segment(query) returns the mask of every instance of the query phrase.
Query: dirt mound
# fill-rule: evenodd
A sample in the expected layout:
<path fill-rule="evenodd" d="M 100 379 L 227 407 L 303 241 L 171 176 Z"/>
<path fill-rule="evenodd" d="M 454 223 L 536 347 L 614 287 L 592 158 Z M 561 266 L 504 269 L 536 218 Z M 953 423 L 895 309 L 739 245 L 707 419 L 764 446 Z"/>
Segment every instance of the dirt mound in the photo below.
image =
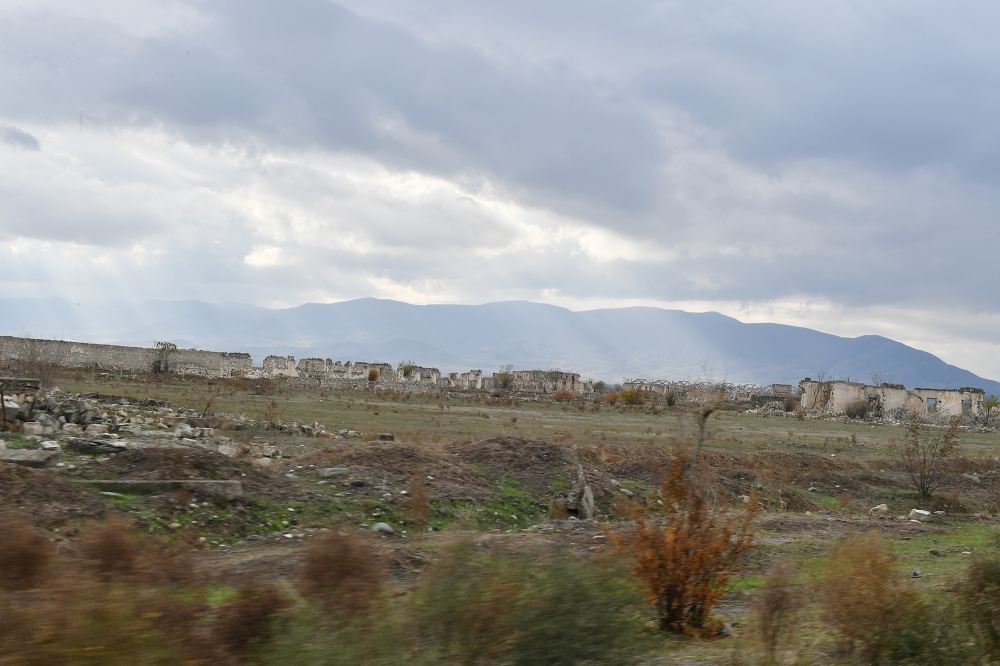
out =
<path fill-rule="evenodd" d="M 104 514 L 105 506 L 99 495 L 76 484 L 65 480 L 51 472 L 31 469 L 0 462 L 0 509 L 12 509 L 21 512 L 34 524 L 48 528 L 71 524 L 79 520 L 99 517 Z"/>
<path fill-rule="evenodd" d="M 295 460 L 299 464 L 311 464 L 317 467 L 347 467 L 350 471 L 350 479 L 360 479 L 368 482 L 364 489 L 380 495 L 383 483 L 391 489 L 408 489 L 414 477 L 425 479 L 428 475 L 434 478 L 424 486 L 433 499 L 483 499 L 495 494 L 492 483 L 453 454 L 430 445 L 417 445 L 401 442 L 353 442 L 345 445 L 313 452 Z M 357 493 L 365 493 L 362 488 Z"/>
<path fill-rule="evenodd" d="M 506 476 L 516 479 L 531 493 L 542 495 L 551 494 L 553 480 L 568 484 L 575 480 L 577 463 L 574 453 L 569 447 L 541 440 L 532 440 L 513 437 L 497 437 L 486 440 L 453 444 L 448 447 L 462 462 L 476 469 L 480 469 L 491 478 Z"/>
<path fill-rule="evenodd" d="M 672 450 L 666 447 L 642 445 L 608 446 L 581 448 L 579 452 L 580 459 L 589 470 L 595 468 L 603 469 L 611 479 L 637 481 L 651 486 L 657 483 L 669 467 L 672 457 Z"/>
<path fill-rule="evenodd" d="M 233 480 L 242 481 L 245 492 L 280 499 L 302 494 L 295 484 L 283 477 L 260 470 L 248 464 L 211 451 L 193 448 L 147 448 L 122 452 L 101 462 L 95 462 L 75 470 L 74 474 L 83 478 L 100 479 L 170 480 L 177 479 Z"/>

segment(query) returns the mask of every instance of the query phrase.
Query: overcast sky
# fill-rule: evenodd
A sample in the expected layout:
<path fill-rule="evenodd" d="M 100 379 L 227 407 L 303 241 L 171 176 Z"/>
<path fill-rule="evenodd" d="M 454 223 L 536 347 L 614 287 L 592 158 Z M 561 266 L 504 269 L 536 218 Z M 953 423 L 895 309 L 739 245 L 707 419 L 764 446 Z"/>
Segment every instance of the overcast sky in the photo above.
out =
<path fill-rule="evenodd" d="M 191 298 L 282 306 L 373 296 L 423 303 L 527 299 L 580 308 L 641 304 L 719 311 L 747 320 L 801 324 L 844 335 L 880 333 L 920 347 L 987 376 L 1000 377 L 1000 181 L 1000 4 L 984 1 L 643 1 L 294 0 L 277 1 L 0 0 L 0 287 L 5 295 L 53 295 L 75 299 Z"/>

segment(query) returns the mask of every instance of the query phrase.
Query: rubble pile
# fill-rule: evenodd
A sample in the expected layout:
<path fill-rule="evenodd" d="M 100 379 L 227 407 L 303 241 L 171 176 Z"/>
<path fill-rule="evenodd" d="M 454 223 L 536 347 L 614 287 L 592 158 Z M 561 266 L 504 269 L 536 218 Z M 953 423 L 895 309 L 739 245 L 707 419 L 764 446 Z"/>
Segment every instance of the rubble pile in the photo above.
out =
<path fill-rule="evenodd" d="M 198 448 L 234 458 L 246 458 L 259 467 L 266 467 L 282 455 L 278 448 L 266 442 L 239 443 L 224 433 L 233 430 L 277 431 L 281 433 L 342 439 L 359 436 L 349 429 L 330 434 L 323 424 L 275 421 L 261 421 L 244 418 L 206 418 L 195 410 L 174 407 L 162 401 L 101 394 L 68 395 L 55 388 L 48 393 L 19 401 L 5 397 L 4 417 L 20 431 L 22 446 L 18 448 L 3 446 L 0 439 L 0 460 L 33 467 L 45 467 L 57 459 L 61 451 L 92 455 L 112 455 L 130 450 L 157 448 Z M 225 424 L 225 431 L 210 424 Z M 22 443 L 35 444 L 25 448 Z"/>

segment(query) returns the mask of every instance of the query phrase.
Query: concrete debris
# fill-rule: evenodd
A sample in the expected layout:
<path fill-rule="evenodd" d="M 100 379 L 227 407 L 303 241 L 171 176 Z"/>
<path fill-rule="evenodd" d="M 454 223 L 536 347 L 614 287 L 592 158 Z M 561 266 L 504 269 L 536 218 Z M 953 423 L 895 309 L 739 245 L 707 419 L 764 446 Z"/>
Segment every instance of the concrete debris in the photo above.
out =
<path fill-rule="evenodd" d="M 10 463 L 33 468 L 42 468 L 47 467 L 52 460 L 58 455 L 58 451 L 15 449 L 13 450 L 0 450 L 0 462 Z"/>

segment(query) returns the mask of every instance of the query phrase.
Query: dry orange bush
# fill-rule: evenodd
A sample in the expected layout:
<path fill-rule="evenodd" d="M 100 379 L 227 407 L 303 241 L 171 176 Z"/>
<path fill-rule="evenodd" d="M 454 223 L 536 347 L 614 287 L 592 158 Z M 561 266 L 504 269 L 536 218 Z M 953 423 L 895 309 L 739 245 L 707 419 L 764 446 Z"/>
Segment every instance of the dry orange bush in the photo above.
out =
<path fill-rule="evenodd" d="M 573 392 L 566 389 L 560 389 L 562 390 L 555 391 L 552 395 L 554 401 L 559 402 L 568 402 L 574 400 L 575 396 Z"/>
<path fill-rule="evenodd" d="M 663 522 L 642 509 L 632 509 L 636 529 L 632 532 L 611 532 L 608 537 L 616 549 L 634 561 L 633 573 L 642 582 L 649 600 L 655 607 L 661 630 L 679 633 L 703 634 L 711 631 L 711 611 L 723 594 L 727 583 L 742 556 L 753 546 L 752 522 L 758 511 L 757 503 L 753 499 L 742 512 L 728 517 L 708 502 L 709 490 L 704 483 L 698 460 L 689 444 L 677 443 L 670 467 L 659 485 L 659 501 L 662 505 Z"/>
<path fill-rule="evenodd" d="M 223 650 L 225 654 L 245 658 L 252 648 L 268 643 L 273 635 L 275 617 L 282 611 L 289 607 L 290 602 L 274 584 L 257 584 L 241 589 L 236 599 L 220 607 L 217 612 L 213 623 L 212 636 Z"/>
<path fill-rule="evenodd" d="M 81 558 L 92 572 L 102 580 L 109 581 L 119 577 L 131 575 L 136 572 L 140 553 L 140 545 L 138 537 L 131 522 L 121 516 L 112 516 L 103 522 L 91 524 L 82 531 L 77 543 L 77 549 Z"/>
<path fill-rule="evenodd" d="M 914 614 L 920 611 L 922 604 L 919 594 L 897 570 L 896 559 L 876 532 L 851 536 L 840 543 L 831 554 L 825 577 L 821 584 L 820 597 L 827 620 L 842 634 L 847 649 L 858 653 L 870 663 L 874 663 L 892 651 Z"/>
<path fill-rule="evenodd" d="M 305 553 L 300 579 L 300 587 L 304 595 L 318 601 L 330 612 L 337 613 L 344 612 L 351 613 L 363 611 L 368 608 L 380 592 L 382 585 L 382 573 L 379 554 L 371 543 L 359 535 L 335 530 L 311 542 Z"/>
<path fill-rule="evenodd" d="M 40 582 L 53 555 L 53 547 L 43 533 L 31 526 L 17 514 L 0 514 L 0 533 L 3 537 L 0 541 L 0 590 L 19 590 L 33 588 Z"/>

